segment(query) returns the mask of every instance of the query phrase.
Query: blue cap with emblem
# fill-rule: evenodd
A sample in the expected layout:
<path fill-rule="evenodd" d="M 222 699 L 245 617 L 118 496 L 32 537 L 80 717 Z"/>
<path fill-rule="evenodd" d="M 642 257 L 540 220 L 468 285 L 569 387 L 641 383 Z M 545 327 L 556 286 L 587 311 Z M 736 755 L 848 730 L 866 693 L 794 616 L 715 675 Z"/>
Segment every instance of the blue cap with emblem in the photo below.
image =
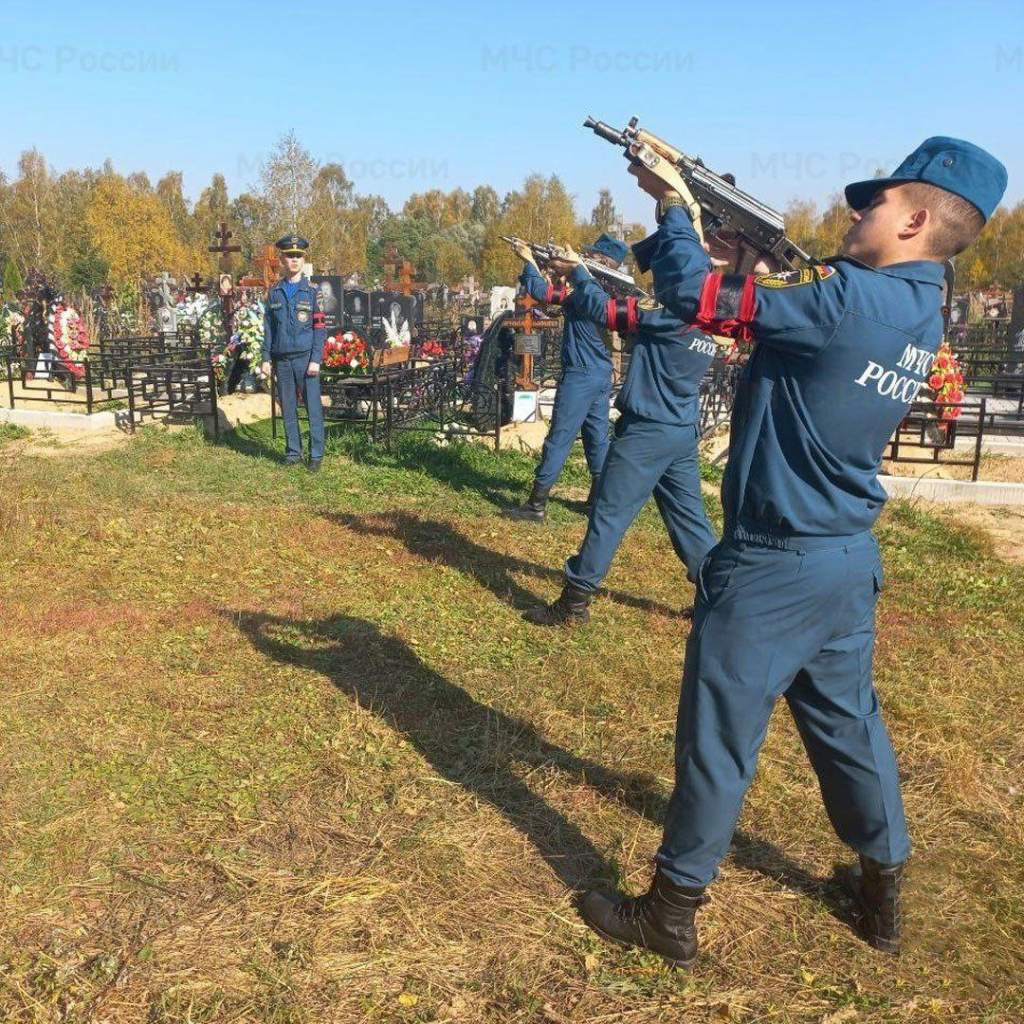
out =
<path fill-rule="evenodd" d="M 987 220 L 995 210 L 1003 196 L 1007 182 L 1007 171 L 1003 164 L 985 150 L 967 141 L 941 136 L 928 138 L 900 164 L 891 176 L 853 183 L 845 187 L 846 200 L 854 210 L 860 210 L 868 205 L 879 188 L 892 184 L 911 182 L 922 182 L 945 189 L 971 202 Z"/>
<path fill-rule="evenodd" d="M 628 251 L 627 244 L 603 232 L 592 245 L 588 247 L 588 251 L 601 254 L 615 260 L 617 264 L 621 264 Z"/>
<path fill-rule="evenodd" d="M 284 255 L 304 255 L 309 246 L 309 241 L 294 233 L 284 236 L 275 243 L 277 249 Z"/>

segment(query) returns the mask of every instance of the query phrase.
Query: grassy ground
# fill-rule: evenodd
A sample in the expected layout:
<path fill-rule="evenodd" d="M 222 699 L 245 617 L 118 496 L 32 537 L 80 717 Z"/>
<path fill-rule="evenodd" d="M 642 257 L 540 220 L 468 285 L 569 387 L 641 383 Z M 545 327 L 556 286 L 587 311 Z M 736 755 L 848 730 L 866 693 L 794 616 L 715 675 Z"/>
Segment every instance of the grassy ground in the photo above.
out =
<path fill-rule="evenodd" d="M 846 855 L 831 835 L 792 723 L 778 711 L 730 858 L 700 920 L 705 953 L 692 976 L 671 973 L 656 958 L 603 945 L 578 922 L 572 892 L 594 881 L 645 887 L 670 779 L 672 732 L 686 623 L 674 614 L 692 595 L 650 506 L 626 541 L 589 627 L 555 634 L 522 623 L 521 609 L 558 593 L 561 563 L 583 534 L 584 470 L 575 461 L 547 525 L 507 524 L 495 508 L 524 494 L 532 463 L 519 455 L 409 441 L 388 457 L 343 437 L 318 477 L 277 465 L 263 424 L 212 447 L 194 433 L 143 432 L 133 443 L 103 454 L 43 459 L 20 452 L 17 437 L 0 436 L 0 736 L 0 1020 L 7 1022 L 384 1022 L 937 1021 L 1019 1022 L 1024 1016 L 1024 848 L 1022 832 L 1024 569 L 996 559 L 983 535 L 893 501 L 880 526 L 888 573 L 880 614 L 877 678 L 901 762 L 916 853 L 909 876 L 908 952 L 894 962 L 857 940 L 831 870 Z"/>

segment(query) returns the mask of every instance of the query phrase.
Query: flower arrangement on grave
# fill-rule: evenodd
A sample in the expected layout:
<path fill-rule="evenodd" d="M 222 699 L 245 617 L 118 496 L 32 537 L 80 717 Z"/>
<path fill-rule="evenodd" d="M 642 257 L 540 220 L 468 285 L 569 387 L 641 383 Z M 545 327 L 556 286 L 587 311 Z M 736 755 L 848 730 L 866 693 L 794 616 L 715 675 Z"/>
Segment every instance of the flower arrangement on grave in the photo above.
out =
<path fill-rule="evenodd" d="M 950 421 L 958 419 L 962 411 L 960 407 L 964 399 L 964 378 L 958 359 L 948 343 L 944 341 L 940 346 L 932 366 L 932 371 L 927 382 L 932 394 L 933 401 L 940 406 L 939 417 L 941 421 Z"/>
<path fill-rule="evenodd" d="M 233 352 L 237 351 L 238 357 L 246 360 L 252 372 L 262 378 L 262 348 L 264 333 L 264 320 L 265 312 L 263 302 L 258 300 L 237 308 L 233 318 L 233 331 L 227 348 Z"/>
<path fill-rule="evenodd" d="M 424 359 L 436 359 L 443 358 L 446 354 L 445 349 L 439 340 L 432 338 L 428 338 L 420 345 L 420 357 Z"/>
<path fill-rule="evenodd" d="M 465 381 L 468 384 L 472 382 L 476 364 L 483 344 L 483 336 L 477 333 L 464 336 L 463 343 L 463 357 L 466 368 Z"/>
<path fill-rule="evenodd" d="M 410 345 L 411 339 L 411 333 L 408 321 L 404 319 L 399 327 L 394 310 L 388 318 L 382 318 L 382 326 L 385 333 L 385 347 L 390 348 L 406 347 Z"/>
<path fill-rule="evenodd" d="M 13 347 L 15 343 L 15 334 L 24 322 L 24 317 L 18 309 L 3 305 L 0 309 L 0 347 Z"/>
<path fill-rule="evenodd" d="M 177 325 L 196 329 L 199 345 L 209 349 L 214 347 L 221 341 L 221 323 L 220 306 L 203 293 L 198 293 L 176 304 L 175 309 Z"/>
<path fill-rule="evenodd" d="M 66 365 L 76 377 L 84 376 L 84 364 L 89 346 L 89 340 L 84 320 L 75 309 L 58 300 L 53 305 L 48 316 L 48 330 L 50 347 L 56 354 L 58 359 Z"/>
<path fill-rule="evenodd" d="M 322 363 L 323 367 L 343 375 L 355 375 L 365 372 L 369 366 L 369 351 L 367 343 L 357 332 L 348 331 L 330 336 L 325 342 Z"/>
<path fill-rule="evenodd" d="M 210 307 L 210 301 L 207 295 L 200 292 L 178 302 L 175 306 L 176 319 L 179 324 L 183 323 L 194 328 Z"/>
<path fill-rule="evenodd" d="M 224 351 L 211 355 L 211 361 L 214 372 L 214 378 L 219 385 L 226 380 L 227 366 L 230 360 L 230 353 L 226 348 Z"/>

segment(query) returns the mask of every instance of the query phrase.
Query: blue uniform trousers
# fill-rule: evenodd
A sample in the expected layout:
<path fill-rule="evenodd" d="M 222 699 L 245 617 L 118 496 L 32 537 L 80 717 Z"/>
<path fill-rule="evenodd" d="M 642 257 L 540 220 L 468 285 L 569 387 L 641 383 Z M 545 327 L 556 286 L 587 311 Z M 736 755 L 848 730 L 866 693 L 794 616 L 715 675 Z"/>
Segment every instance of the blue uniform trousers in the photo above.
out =
<path fill-rule="evenodd" d="M 581 590 L 596 591 L 606 575 L 623 536 L 653 492 L 674 549 L 686 568 L 688 578 L 695 581 L 698 568 L 717 540 L 706 515 L 700 484 L 698 453 L 698 431 L 696 426 L 661 423 L 624 413 L 616 423 L 615 434 L 602 473 L 599 489 L 582 546 L 566 563 L 566 580 Z"/>
<path fill-rule="evenodd" d="M 536 485 L 550 488 L 558 478 L 577 436 L 582 433 L 583 445 L 590 473 L 595 477 L 600 475 L 608 451 L 609 441 L 609 406 L 611 390 L 611 375 L 608 369 L 591 371 L 582 369 L 565 368 L 556 392 L 549 431 L 542 447 L 542 457 L 535 474 Z"/>
<path fill-rule="evenodd" d="M 893 750 L 881 717 L 872 678 L 875 608 L 883 577 L 878 547 L 870 532 L 849 538 L 790 538 L 788 549 L 728 539 L 714 548 L 700 570 L 694 622 L 686 652 L 676 735 L 676 777 L 657 860 L 672 881 L 685 886 L 703 886 L 712 881 L 729 845 L 776 699 L 785 696 L 818 779 L 826 810 L 839 837 L 857 851 L 887 865 L 902 863 L 910 851 Z"/>
<path fill-rule="evenodd" d="M 306 373 L 310 360 L 310 352 L 277 356 L 272 360 L 277 380 L 277 393 L 281 408 L 286 438 L 285 459 L 301 459 L 302 449 L 298 415 L 298 394 L 300 389 L 307 409 L 309 422 L 309 455 L 311 460 L 322 459 L 324 452 L 324 419 L 319 376 L 310 376 Z"/>

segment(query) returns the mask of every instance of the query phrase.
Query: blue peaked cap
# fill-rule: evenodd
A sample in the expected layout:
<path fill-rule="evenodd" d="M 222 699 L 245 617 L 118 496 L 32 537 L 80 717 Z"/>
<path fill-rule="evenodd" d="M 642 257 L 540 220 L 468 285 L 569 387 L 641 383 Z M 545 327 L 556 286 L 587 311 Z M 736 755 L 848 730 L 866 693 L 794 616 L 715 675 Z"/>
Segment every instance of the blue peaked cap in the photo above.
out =
<path fill-rule="evenodd" d="M 845 187 L 846 199 L 852 209 L 860 210 L 868 205 L 879 188 L 892 184 L 919 181 L 945 189 L 969 201 L 988 219 L 1001 201 L 1007 185 L 1007 172 L 1005 166 L 985 150 L 969 142 L 951 137 L 938 136 L 927 139 L 901 163 L 891 176 L 853 183 Z"/>
<path fill-rule="evenodd" d="M 589 251 L 599 253 L 613 259 L 617 265 L 622 263 L 629 249 L 625 243 L 603 232 L 592 245 L 588 247 Z"/>

